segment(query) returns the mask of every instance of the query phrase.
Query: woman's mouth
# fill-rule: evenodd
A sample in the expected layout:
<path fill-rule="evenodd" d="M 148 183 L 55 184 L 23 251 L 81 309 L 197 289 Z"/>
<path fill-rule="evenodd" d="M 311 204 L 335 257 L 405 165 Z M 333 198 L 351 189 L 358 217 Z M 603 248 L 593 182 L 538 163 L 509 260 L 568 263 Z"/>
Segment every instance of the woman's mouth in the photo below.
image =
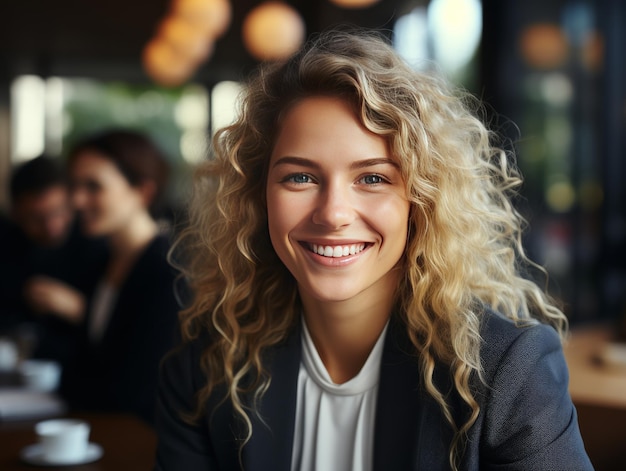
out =
<path fill-rule="evenodd" d="M 322 256 L 332 258 L 339 258 L 357 254 L 361 252 L 365 249 L 366 245 L 365 243 L 356 243 L 358 244 L 338 245 L 305 244 L 310 251 Z"/>

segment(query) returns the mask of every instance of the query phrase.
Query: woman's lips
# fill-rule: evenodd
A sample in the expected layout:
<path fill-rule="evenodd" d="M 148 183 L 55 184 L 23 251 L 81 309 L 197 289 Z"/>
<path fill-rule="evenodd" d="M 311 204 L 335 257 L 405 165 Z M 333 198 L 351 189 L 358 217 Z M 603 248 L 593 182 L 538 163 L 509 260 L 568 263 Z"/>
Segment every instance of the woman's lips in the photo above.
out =
<path fill-rule="evenodd" d="M 363 251 L 367 244 L 365 243 L 360 243 L 340 245 L 327 245 L 308 243 L 304 246 L 312 252 L 324 257 L 335 258 L 339 258 L 357 254 Z"/>

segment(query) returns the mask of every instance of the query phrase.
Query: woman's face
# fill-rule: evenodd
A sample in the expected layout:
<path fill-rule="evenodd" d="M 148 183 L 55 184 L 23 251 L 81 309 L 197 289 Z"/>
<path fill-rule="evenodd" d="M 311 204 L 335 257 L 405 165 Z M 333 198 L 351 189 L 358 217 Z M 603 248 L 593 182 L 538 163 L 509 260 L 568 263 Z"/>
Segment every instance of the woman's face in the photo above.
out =
<path fill-rule="evenodd" d="M 391 155 L 385 139 L 366 130 L 348 104 L 340 99 L 328 97 L 313 97 L 304 99 L 291 108 L 285 116 L 270 159 L 267 187 L 267 206 L 270 237 L 275 251 L 297 281 L 302 298 L 334 302 L 359 298 L 375 303 L 393 296 L 397 288 L 398 270 L 394 270 L 405 250 L 409 212 L 409 204 L 399 167 Z"/>
<path fill-rule="evenodd" d="M 132 186 L 112 161 L 104 155 L 94 151 L 85 150 L 75 157 L 70 168 L 72 183 L 72 202 L 78 213 L 83 231 L 89 236 L 108 236 L 124 229 L 137 213 L 145 210 L 144 200 L 139 189 Z"/>

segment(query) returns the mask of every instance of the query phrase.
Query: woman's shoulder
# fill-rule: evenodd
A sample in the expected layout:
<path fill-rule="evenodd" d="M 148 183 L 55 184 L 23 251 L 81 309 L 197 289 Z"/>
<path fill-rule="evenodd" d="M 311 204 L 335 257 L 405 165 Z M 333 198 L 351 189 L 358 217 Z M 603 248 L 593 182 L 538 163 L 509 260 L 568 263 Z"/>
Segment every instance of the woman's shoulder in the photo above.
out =
<path fill-rule="evenodd" d="M 542 323 L 535 319 L 514 320 L 497 311 L 490 308 L 486 307 L 483 313 L 481 327 L 481 336 L 486 341 L 507 344 L 514 340 L 521 335 L 526 335 L 551 336 L 558 340 L 558 333 L 552 326 Z"/>
<path fill-rule="evenodd" d="M 199 336 L 191 340 L 182 341 L 167 353 L 164 357 L 161 363 L 161 375 L 170 379 L 173 384 L 181 384 L 185 383 L 193 385 L 193 389 L 198 389 L 204 385 L 205 379 L 200 365 L 200 361 L 203 351 L 210 345 L 210 337 L 208 333 L 201 333 Z"/>
<path fill-rule="evenodd" d="M 168 253 L 171 246 L 171 241 L 169 236 L 165 234 L 159 234 L 151 241 L 137 260 L 134 270 L 142 273 L 142 276 L 151 277 L 160 277 L 167 276 L 168 278 L 174 276 L 175 270 L 168 260 Z"/>
<path fill-rule="evenodd" d="M 558 333 L 553 327 L 537 321 L 520 325 L 498 313 L 489 310 L 485 315 L 482 331 L 483 340 L 481 354 L 484 381 L 478 385 L 476 397 L 482 408 L 475 433 L 481 435 L 472 441 L 479 446 L 474 455 L 480 457 L 481 468 L 499 467 L 503 463 L 510 463 L 502 469 L 564 469 L 589 470 L 593 469 L 585 453 L 576 420 L 576 413 L 568 392 L 568 370 Z"/>
<path fill-rule="evenodd" d="M 543 324 L 536 320 L 515 321 L 494 310 L 487 308 L 484 313 L 481 329 L 481 359 L 486 376 L 489 377 L 494 374 L 496 369 L 501 367 L 502 362 L 509 361 L 532 362 L 550 353 L 562 350 L 562 346 L 558 333 L 552 326 Z"/>

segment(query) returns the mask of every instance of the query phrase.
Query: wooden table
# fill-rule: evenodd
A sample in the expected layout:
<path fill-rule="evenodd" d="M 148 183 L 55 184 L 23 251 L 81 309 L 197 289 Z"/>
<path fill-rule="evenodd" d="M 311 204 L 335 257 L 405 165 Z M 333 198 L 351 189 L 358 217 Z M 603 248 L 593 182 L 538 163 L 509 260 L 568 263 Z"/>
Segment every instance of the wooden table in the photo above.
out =
<path fill-rule="evenodd" d="M 601 325 L 588 327 L 573 329 L 569 340 L 565 345 L 564 351 L 570 372 L 570 393 L 574 401 L 579 404 L 596 405 L 626 410 L 626 367 L 603 365 L 600 360 L 600 354 L 605 345 L 612 340 L 613 333 L 608 326 Z"/>
<path fill-rule="evenodd" d="M 77 414 L 70 416 L 87 420 L 91 425 L 90 441 L 103 446 L 104 452 L 102 459 L 92 463 L 81 465 L 49 468 L 57 471 L 151 471 L 154 466 L 154 455 L 156 447 L 156 437 L 154 431 L 147 425 L 138 419 L 128 415 L 110 414 Z M 41 471 L 46 468 L 26 464 L 20 460 L 19 453 L 23 448 L 36 442 L 34 427 L 35 422 L 29 421 L 0 423 L 0 471 Z"/>
<path fill-rule="evenodd" d="M 572 329 L 571 337 L 564 347 L 564 352 L 570 375 L 569 388 L 572 399 L 577 408 L 580 428 L 586 449 L 597 471 L 623 471 L 626 467 L 626 369 L 604 365 L 599 361 L 599 355 L 605 345 L 613 339 L 613 331 L 610 326 L 599 325 Z"/>

